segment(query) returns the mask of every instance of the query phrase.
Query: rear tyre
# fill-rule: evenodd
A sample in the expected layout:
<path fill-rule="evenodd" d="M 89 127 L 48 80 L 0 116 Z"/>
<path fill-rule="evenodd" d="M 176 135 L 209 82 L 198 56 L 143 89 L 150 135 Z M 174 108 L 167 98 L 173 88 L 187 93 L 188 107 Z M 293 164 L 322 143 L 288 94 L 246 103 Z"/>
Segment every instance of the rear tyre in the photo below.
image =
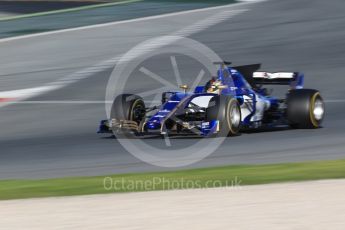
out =
<path fill-rule="evenodd" d="M 320 94 L 317 90 L 309 89 L 299 89 L 295 90 L 291 90 L 287 97 L 287 118 L 289 122 L 290 127 L 295 128 L 300 128 L 311 129 L 320 127 L 324 117 L 325 109 L 324 102 Z"/>
<path fill-rule="evenodd" d="M 140 127 L 143 119 L 144 119 L 145 115 L 145 104 L 142 98 L 139 96 L 132 94 L 119 94 L 114 100 L 111 110 L 111 119 L 122 120 L 134 121 L 137 125 L 139 127 Z M 139 130 L 131 130 L 135 133 L 136 133 L 137 135 Z"/>
<path fill-rule="evenodd" d="M 240 130 L 241 118 L 241 113 L 240 106 L 237 100 L 231 96 L 219 95 L 215 95 L 210 101 L 207 109 L 206 110 L 206 121 L 217 120 L 219 121 L 219 136 L 233 136 L 238 134 Z"/>

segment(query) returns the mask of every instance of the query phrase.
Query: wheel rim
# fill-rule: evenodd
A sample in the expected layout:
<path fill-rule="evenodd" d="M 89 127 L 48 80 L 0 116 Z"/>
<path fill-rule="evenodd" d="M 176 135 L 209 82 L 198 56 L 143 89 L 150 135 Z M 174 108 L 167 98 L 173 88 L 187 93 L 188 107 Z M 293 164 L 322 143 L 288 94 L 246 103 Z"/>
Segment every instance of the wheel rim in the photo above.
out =
<path fill-rule="evenodd" d="M 230 116 L 231 126 L 234 127 L 238 127 L 240 122 L 241 117 L 240 114 L 239 108 L 237 106 L 233 106 L 230 111 Z"/>
<path fill-rule="evenodd" d="M 313 113 L 314 117 L 317 121 L 321 121 L 323 119 L 324 113 L 324 105 L 323 101 L 319 98 L 318 97 L 315 101 L 313 109 Z"/>
<path fill-rule="evenodd" d="M 142 120 L 145 115 L 145 107 L 140 103 L 135 103 L 132 110 L 132 120 L 137 122 L 138 123 Z"/>

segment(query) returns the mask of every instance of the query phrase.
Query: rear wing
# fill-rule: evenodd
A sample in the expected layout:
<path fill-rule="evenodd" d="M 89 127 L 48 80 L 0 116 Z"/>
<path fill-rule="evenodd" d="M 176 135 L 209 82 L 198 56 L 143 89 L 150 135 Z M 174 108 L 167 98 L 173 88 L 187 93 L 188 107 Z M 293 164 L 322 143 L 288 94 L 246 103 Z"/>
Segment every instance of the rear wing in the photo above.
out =
<path fill-rule="evenodd" d="M 298 89 L 303 88 L 304 82 L 304 76 L 302 73 L 296 72 L 276 72 L 272 73 L 268 72 L 253 72 L 253 76 L 252 77 L 254 81 L 253 82 L 257 85 L 290 85 L 290 87 L 294 89 Z"/>
<path fill-rule="evenodd" d="M 299 89 L 303 88 L 304 82 L 304 77 L 303 73 L 297 72 L 278 72 L 272 73 L 261 71 L 257 71 L 261 68 L 261 64 L 250 64 L 252 65 L 237 66 L 232 68 L 243 74 L 242 75 L 253 88 L 257 88 L 261 85 L 289 85 L 293 89 Z"/>

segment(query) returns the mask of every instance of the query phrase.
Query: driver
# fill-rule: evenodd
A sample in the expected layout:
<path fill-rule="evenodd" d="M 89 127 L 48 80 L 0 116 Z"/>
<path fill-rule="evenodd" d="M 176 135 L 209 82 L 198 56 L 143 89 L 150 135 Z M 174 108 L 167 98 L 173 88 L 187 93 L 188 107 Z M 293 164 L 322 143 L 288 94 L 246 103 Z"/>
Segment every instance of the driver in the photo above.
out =
<path fill-rule="evenodd" d="M 209 91 L 214 83 L 215 81 L 216 83 L 216 78 L 217 77 L 213 76 L 211 78 L 206 84 L 204 88 L 205 93 L 206 92 L 210 92 Z"/>
<path fill-rule="evenodd" d="M 222 82 L 215 77 L 214 76 L 206 83 L 205 88 L 205 92 L 210 93 L 214 93 L 219 94 L 220 90 L 220 89 L 217 87 L 222 85 Z"/>

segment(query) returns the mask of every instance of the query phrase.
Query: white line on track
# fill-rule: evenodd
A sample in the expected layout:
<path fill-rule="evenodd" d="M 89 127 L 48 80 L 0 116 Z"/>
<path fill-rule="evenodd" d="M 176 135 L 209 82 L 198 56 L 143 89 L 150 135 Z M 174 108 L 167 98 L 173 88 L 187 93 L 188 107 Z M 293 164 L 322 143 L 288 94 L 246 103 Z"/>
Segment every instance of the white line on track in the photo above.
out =
<path fill-rule="evenodd" d="M 17 101 L 12 103 L 15 104 L 103 104 L 108 103 L 106 104 L 111 104 L 114 102 L 112 101 L 93 101 L 95 100 L 86 101 L 64 100 L 48 100 L 44 101 Z"/>
<path fill-rule="evenodd" d="M 43 100 L 39 101 L 33 100 L 29 100 L 25 101 L 15 101 L 11 103 L 16 104 L 107 104 L 111 104 L 114 102 L 112 101 L 93 100 Z M 345 103 L 345 100 L 325 100 L 325 103 Z M 155 103 L 160 103 L 160 101 L 152 101 Z M 7 102 L 1 102 L 1 99 L 0 101 L 0 106 L 1 104 L 1 103 L 5 103 Z"/>
<path fill-rule="evenodd" d="M 246 2 L 228 5 L 192 10 L 147 17 L 142 18 L 95 25 L 62 30 L 42 33 L 15 37 L 4 39 L 0 39 L 0 42 L 6 42 L 20 39 L 36 37 L 51 34 L 55 34 L 73 31 L 84 30 L 94 28 L 114 25 L 134 22 L 157 19 L 185 14 L 194 13 L 219 9 L 228 9 L 223 11 L 184 28 L 170 35 L 177 36 L 186 37 L 226 20 L 246 11 L 248 9 L 228 10 L 231 8 L 256 2 L 266 1 L 264 0 L 246 0 Z M 110 59 L 102 61 L 95 65 L 66 76 L 54 82 L 39 87 L 2 92 L 0 92 L 0 107 L 20 101 L 49 92 L 50 91 L 60 89 L 66 86 L 106 70 L 113 67 L 120 56 L 117 56 Z M 161 44 L 155 44 L 151 49 L 156 49 L 163 46 L 177 41 L 173 39 L 167 39 Z"/>
<path fill-rule="evenodd" d="M 345 103 L 345 100 L 343 99 L 333 99 L 329 100 L 325 100 L 325 103 Z"/>
<path fill-rule="evenodd" d="M 42 36 L 62 33 L 69 32 L 84 30 L 97 28 L 110 26 L 124 24 L 128 23 L 145 21 L 150 20 L 154 20 L 169 17 L 173 17 L 187 14 L 203 12 L 213 10 L 221 9 L 230 8 L 253 3 L 256 2 L 260 2 L 265 1 L 267 0 L 242 0 L 241 3 L 232 4 L 224 5 L 220 6 L 210 7 L 199 9 L 189 10 L 177 12 L 158 15 L 145 17 L 126 20 L 99 24 L 87 26 L 78 27 L 66 29 L 52 31 L 32 34 L 13 37 L 0 39 L 0 42 L 5 42 L 17 40 Z"/>

